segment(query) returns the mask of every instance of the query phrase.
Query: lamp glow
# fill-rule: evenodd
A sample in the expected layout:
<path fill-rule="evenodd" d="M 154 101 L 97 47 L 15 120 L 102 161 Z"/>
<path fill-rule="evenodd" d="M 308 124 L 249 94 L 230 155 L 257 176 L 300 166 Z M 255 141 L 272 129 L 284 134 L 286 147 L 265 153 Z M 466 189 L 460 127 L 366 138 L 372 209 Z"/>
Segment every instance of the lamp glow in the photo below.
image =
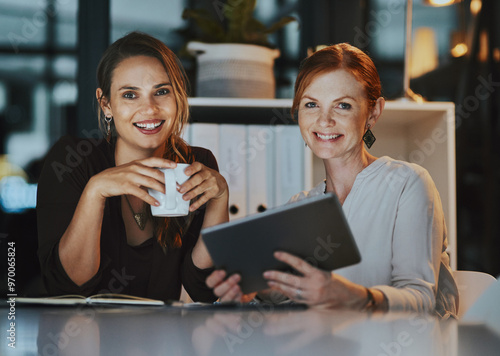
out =
<path fill-rule="evenodd" d="M 500 49 L 498 48 L 494 48 L 493 51 L 493 57 L 496 62 L 500 62 Z"/>
<path fill-rule="evenodd" d="M 423 3 L 427 5 L 437 7 L 446 6 L 459 2 L 459 0 L 424 0 Z"/>
<path fill-rule="evenodd" d="M 415 30 L 414 39 L 411 50 L 410 74 L 410 78 L 415 78 L 420 76 L 437 68 L 438 66 L 438 50 L 435 33 L 433 29 L 428 27 L 421 27 Z"/>
<path fill-rule="evenodd" d="M 470 10 L 473 15 L 477 15 L 480 11 L 482 6 L 482 1 L 480 0 L 472 0 L 470 4 Z"/>
<path fill-rule="evenodd" d="M 466 54 L 468 50 L 468 48 L 466 44 L 464 43 L 459 43 L 453 47 L 450 52 L 453 57 L 460 57 Z"/>

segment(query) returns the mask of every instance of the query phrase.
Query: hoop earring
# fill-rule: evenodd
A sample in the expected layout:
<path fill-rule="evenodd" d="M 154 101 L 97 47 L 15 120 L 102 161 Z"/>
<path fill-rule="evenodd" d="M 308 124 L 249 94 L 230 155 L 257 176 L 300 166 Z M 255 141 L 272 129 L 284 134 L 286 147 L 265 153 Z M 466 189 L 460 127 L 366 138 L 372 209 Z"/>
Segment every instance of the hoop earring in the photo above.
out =
<path fill-rule="evenodd" d="M 370 129 L 371 125 L 368 124 L 367 130 L 363 136 L 363 138 L 362 138 L 366 145 L 368 149 L 370 149 L 375 141 L 377 140 Z"/>
<path fill-rule="evenodd" d="M 111 139 L 111 129 L 110 125 L 113 119 L 113 117 L 111 116 L 105 116 L 104 120 L 107 125 L 106 130 L 106 141 L 109 143 Z"/>

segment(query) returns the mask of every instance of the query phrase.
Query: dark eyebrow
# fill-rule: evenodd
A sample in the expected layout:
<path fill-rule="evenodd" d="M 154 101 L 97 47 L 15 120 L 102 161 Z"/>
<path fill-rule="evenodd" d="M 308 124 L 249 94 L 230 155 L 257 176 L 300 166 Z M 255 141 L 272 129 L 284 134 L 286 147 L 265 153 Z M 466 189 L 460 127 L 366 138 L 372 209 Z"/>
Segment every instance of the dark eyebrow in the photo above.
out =
<path fill-rule="evenodd" d="M 342 100 L 347 98 L 352 100 L 355 101 L 357 100 L 355 98 L 348 95 L 346 95 L 341 97 L 340 97 L 333 100 L 333 101 L 337 101 Z M 307 95 L 303 96 L 300 100 L 307 99 L 315 101 L 318 100 L 314 98 Z"/>
<path fill-rule="evenodd" d="M 118 89 L 121 90 L 139 90 L 139 88 L 138 87 L 128 86 L 124 86 Z"/>
<path fill-rule="evenodd" d="M 121 90 L 137 90 L 141 89 L 139 87 L 129 86 L 126 85 L 118 89 Z M 161 83 L 154 86 L 155 90 L 156 89 L 166 86 L 172 86 L 171 83 L 167 82 L 168 83 Z"/>
<path fill-rule="evenodd" d="M 169 82 L 165 83 L 163 83 L 155 85 L 154 87 L 155 89 L 165 86 L 171 86 L 173 85 Z"/>
<path fill-rule="evenodd" d="M 352 100 L 356 102 L 357 100 L 355 98 L 348 95 L 341 97 L 336 99 L 335 101 L 337 101 L 342 100 L 347 98 Z"/>

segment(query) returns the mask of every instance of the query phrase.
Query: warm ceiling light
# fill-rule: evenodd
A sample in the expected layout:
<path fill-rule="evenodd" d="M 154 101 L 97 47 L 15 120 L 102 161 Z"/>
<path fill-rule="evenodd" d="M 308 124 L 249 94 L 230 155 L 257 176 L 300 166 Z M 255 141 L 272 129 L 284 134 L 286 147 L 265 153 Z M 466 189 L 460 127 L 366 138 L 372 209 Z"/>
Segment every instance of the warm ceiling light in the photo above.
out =
<path fill-rule="evenodd" d="M 455 47 L 451 49 L 451 53 L 453 57 L 459 57 L 463 56 L 467 53 L 468 49 L 467 45 L 464 43 L 458 43 Z"/>
<path fill-rule="evenodd" d="M 482 1 L 480 0 L 472 0 L 470 4 L 470 10 L 473 15 L 477 15 L 481 9 L 482 5 Z"/>
<path fill-rule="evenodd" d="M 445 6 L 460 2 L 462 0 L 423 0 L 423 3 L 426 5 L 438 7 L 443 6 Z"/>
<path fill-rule="evenodd" d="M 496 62 L 500 62 L 500 49 L 498 48 L 494 48 L 493 51 L 493 58 Z"/>

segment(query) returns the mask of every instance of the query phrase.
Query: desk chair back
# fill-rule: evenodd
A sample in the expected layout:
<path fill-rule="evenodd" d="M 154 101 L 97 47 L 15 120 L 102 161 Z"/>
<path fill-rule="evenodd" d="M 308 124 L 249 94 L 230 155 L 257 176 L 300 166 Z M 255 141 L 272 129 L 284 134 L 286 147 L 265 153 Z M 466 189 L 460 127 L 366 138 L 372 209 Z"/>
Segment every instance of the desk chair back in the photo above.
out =
<path fill-rule="evenodd" d="M 467 311 L 474 303 L 492 284 L 496 282 L 496 278 L 486 273 L 482 272 L 459 270 L 461 271 L 453 271 L 453 274 L 458 287 L 459 295 L 459 305 L 458 316 L 460 320 Z"/>

